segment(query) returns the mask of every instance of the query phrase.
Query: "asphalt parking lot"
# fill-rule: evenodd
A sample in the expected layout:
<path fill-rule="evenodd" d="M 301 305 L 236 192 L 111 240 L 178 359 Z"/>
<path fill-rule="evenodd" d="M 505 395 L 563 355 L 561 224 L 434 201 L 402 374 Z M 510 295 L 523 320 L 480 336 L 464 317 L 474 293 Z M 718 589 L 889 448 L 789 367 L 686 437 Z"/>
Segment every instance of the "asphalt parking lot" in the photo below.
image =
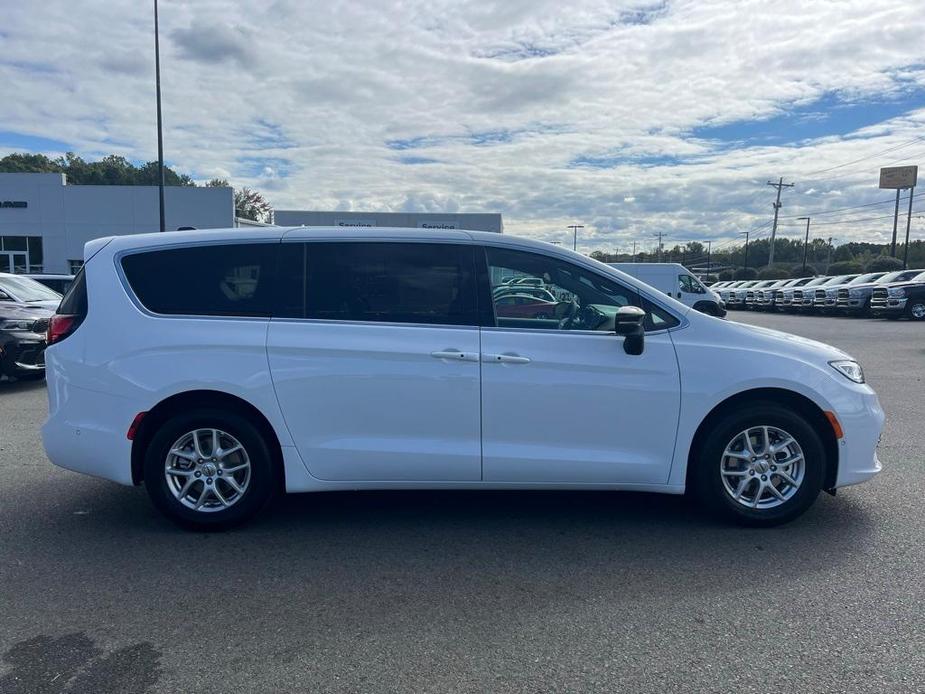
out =
<path fill-rule="evenodd" d="M 247 527 L 222 535 L 179 531 L 154 511 L 142 489 L 128 489 L 54 468 L 43 455 L 38 430 L 47 406 L 43 384 L 0 383 L 0 692 L 340 691 L 925 692 L 925 512 L 925 408 L 925 326 L 913 323 L 734 312 L 729 318 L 785 330 L 835 344 L 860 360 L 888 415 L 880 451 L 885 471 L 871 483 L 821 497 L 807 515 L 790 525 L 766 531 L 727 527 L 701 516 L 681 498 L 621 493 L 371 493 L 292 496 Z"/>

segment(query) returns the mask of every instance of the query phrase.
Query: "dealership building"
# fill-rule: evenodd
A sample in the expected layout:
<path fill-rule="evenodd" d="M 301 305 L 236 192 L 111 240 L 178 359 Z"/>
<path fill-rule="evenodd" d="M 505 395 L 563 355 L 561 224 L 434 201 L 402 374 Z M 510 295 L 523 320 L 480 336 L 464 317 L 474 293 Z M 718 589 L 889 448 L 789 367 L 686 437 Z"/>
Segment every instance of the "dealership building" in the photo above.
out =
<path fill-rule="evenodd" d="M 67 185 L 64 173 L 0 173 L 0 272 L 73 273 L 82 264 L 83 248 L 87 241 L 104 236 L 134 234 L 160 231 L 158 190 L 156 186 L 86 185 Z M 231 227 L 235 225 L 233 192 L 232 188 L 215 188 L 184 186 L 167 186 L 165 190 L 166 228 L 173 230 L 183 227 L 210 228 Z"/>
<path fill-rule="evenodd" d="M 278 210 L 273 214 L 276 225 L 285 226 L 365 227 L 405 227 L 427 229 L 461 229 L 501 233 L 503 229 L 502 216 L 498 213 L 461 213 L 457 214 L 439 213 L 354 212 L 335 211 Z"/>

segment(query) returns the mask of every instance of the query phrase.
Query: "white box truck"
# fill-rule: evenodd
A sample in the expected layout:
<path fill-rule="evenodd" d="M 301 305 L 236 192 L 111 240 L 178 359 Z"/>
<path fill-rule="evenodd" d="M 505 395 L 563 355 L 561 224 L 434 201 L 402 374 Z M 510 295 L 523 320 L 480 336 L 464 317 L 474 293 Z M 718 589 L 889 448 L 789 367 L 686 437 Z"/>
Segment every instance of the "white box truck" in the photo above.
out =
<path fill-rule="evenodd" d="M 706 287 L 681 264 L 673 263 L 608 263 L 613 267 L 634 277 L 658 290 L 699 311 L 719 317 L 726 316 L 725 305 L 717 293 Z"/>

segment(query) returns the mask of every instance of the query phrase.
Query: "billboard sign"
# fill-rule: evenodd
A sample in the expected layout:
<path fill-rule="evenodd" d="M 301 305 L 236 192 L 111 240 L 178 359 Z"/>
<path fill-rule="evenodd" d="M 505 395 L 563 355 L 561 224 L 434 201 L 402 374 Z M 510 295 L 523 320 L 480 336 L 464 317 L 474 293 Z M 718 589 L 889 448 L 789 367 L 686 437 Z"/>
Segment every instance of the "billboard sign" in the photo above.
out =
<path fill-rule="evenodd" d="M 879 189 L 903 189 L 915 187 L 917 180 L 917 166 L 903 166 L 899 167 L 889 167 L 880 169 Z"/>

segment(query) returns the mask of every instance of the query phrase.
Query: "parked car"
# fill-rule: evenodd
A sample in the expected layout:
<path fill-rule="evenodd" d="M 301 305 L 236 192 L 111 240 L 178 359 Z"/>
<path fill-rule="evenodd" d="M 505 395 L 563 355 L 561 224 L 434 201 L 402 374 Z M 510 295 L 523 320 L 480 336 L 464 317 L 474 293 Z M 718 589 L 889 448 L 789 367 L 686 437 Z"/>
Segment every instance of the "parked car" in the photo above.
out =
<path fill-rule="evenodd" d="M 818 286 L 812 294 L 812 303 L 811 308 L 816 311 L 823 313 L 830 309 L 834 310 L 836 302 L 836 293 L 838 288 L 862 276 L 858 274 L 837 276 Z"/>
<path fill-rule="evenodd" d="M 49 318 L 54 314 L 50 310 L 34 306 L 21 305 L 8 302 L 0 302 L 0 376 L 4 375 L 21 380 L 31 380 L 43 378 L 45 369 L 44 354 Z"/>
<path fill-rule="evenodd" d="M 27 306 L 45 308 L 54 312 L 61 300 L 61 295 L 40 283 L 22 275 L 6 273 L 0 273 L 0 302 L 8 302 Z"/>
<path fill-rule="evenodd" d="M 557 302 L 556 297 L 546 289 L 533 287 L 522 285 L 514 286 L 503 285 L 496 287 L 493 291 L 493 299 L 497 300 L 501 297 L 509 295 L 525 295 L 541 301 Z"/>
<path fill-rule="evenodd" d="M 767 287 L 756 292 L 754 302 L 754 308 L 761 310 L 773 310 L 775 303 L 776 290 L 795 285 L 798 280 L 794 279 L 781 279 L 776 281 Z"/>
<path fill-rule="evenodd" d="M 705 286 L 681 264 L 673 263 L 608 263 L 613 267 L 636 278 L 654 288 L 701 312 L 720 317 L 726 316 L 726 309 L 724 303 L 718 294 Z"/>
<path fill-rule="evenodd" d="M 812 276 L 800 278 L 786 286 L 775 290 L 774 303 L 775 310 L 782 311 L 789 310 L 792 305 L 795 291 L 799 288 L 805 286 L 818 278 Z"/>
<path fill-rule="evenodd" d="M 779 280 L 770 279 L 772 280 L 760 280 L 746 289 L 743 302 L 743 308 L 752 309 L 756 307 L 756 296 L 757 292 L 763 289 L 771 287 L 779 282 Z"/>
<path fill-rule="evenodd" d="M 925 270 L 908 281 L 879 286 L 873 289 L 870 306 L 873 315 L 894 319 L 905 317 L 915 321 L 925 320 Z"/>
<path fill-rule="evenodd" d="M 870 303 L 874 289 L 884 285 L 907 281 L 925 271 L 921 269 L 896 271 L 884 274 L 878 279 L 871 281 L 854 283 L 849 287 L 840 287 L 837 292 L 836 306 L 838 310 L 849 314 L 864 315 L 870 313 Z"/>
<path fill-rule="evenodd" d="M 498 234 L 447 230 L 271 227 L 144 234 L 93 240 L 84 248 L 85 263 L 49 325 L 47 353 L 49 412 L 41 433 L 48 457 L 59 466 L 129 485 L 143 483 L 155 506 L 182 525 L 223 528 L 255 515 L 279 489 L 294 491 L 419 488 L 461 489 L 516 488 L 621 489 L 679 494 L 689 490 L 708 508 L 744 524 L 771 525 L 792 520 L 808 508 L 819 493 L 868 480 L 881 469 L 875 452 L 885 416 L 858 363 L 834 347 L 778 332 L 708 317 L 620 271 L 556 246 Z M 549 286 L 574 296 L 558 319 L 506 318 L 478 299 L 491 293 L 489 278 L 515 272 L 548 279 Z M 228 279 L 249 276 L 254 283 L 236 291 Z"/>
<path fill-rule="evenodd" d="M 757 284 L 758 280 L 751 280 L 742 282 L 728 292 L 726 302 L 727 308 L 744 308 L 747 289 Z"/>
<path fill-rule="evenodd" d="M 744 284 L 747 281 L 741 280 L 729 282 L 726 286 L 716 291 L 725 305 L 728 305 L 730 301 L 730 297 L 732 290 Z"/>
<path fill-rule="evenodd" d="M 22 276 L 32 279 L 48 287 L 61 295 L 65 293 L 74 279 L 74 275 L 58 274 L 27 274 Z"/>
<path fill-rule="evenodd" d="M 512 295 L 506 294 L 494 299 L 495 312 L 496 316 L 509 317 L 532 318 L 554 318 L 556 314 L 556 308 L 560 303 L 556 301 L 544 301 L 528 295 L 516 294 Z"/>
<path fill-rule="evenodd" d="M 818 276 L 800 287 L 795 288 L 792 293 L 792 300 L 786 306 L 789 310 L 798 311 L 811 308 L 815 290 L 816 287 L 821 286 L 833 278 L 830 276 Z"/>

